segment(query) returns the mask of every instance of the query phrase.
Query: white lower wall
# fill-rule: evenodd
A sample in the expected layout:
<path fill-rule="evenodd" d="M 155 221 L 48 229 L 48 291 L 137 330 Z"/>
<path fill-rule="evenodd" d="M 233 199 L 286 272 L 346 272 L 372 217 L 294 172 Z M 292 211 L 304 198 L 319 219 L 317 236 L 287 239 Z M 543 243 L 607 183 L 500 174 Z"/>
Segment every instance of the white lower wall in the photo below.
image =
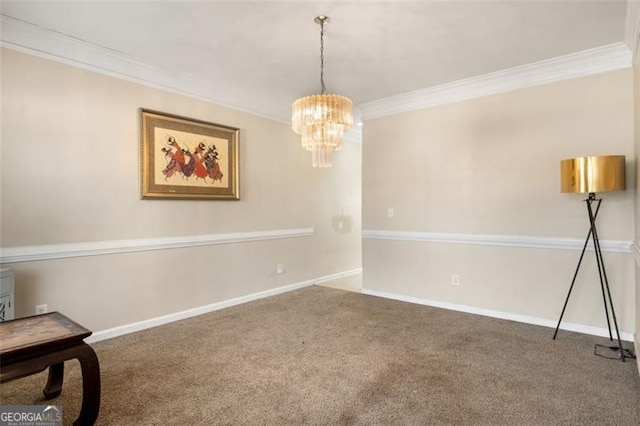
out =
<path fill-rule="evenodd" d="M 558 319 L 548 319 L 530 316 L 507 312 L 492 310 L 471 306 L 418 298 L 396 294 L 367 289 L 363 289 L 361 293 L 369 295 L 417 304 L 435 307 L 450 310 L 502 319 L 547 327 L 555 330 L 558 325 Z M 564 330 L 605 337 L 609 337 L 609 332 L 608 328 L 591 327 L 580 324 L 572 323 L 562 320 L 559 330 Z M 631 342 L 635 339 L 632 333 L 617 330 L 619 331 L 621 340 Z M 617 334 L 612 324 L 611 337 L 617 339 Z M 552 336 L 551 330 L 549 335 Z"/>
<path fill-rule="evenodd" d="M 237 305 L 303 288 L 316 284 L 320 284 L 330 280 L 333 281 L 343 281 L 361 276 L 362 272 L 361 268 L 348 271 L 344 271 L 334 274 L 296 283 L 286 285 L 267 290 L 190 309 L 162 316 L 99 331 L 91 335 L 86 341 L 90 343 L 108 339 L 142 330 L 193 317 Z"/>
<path fill-rule="evenodd" d="M 482 310 L 505 313 L 517 317 L 530 317 L 553 322 L 558 320 L 574 273 L 580 252 L 575 250 L 538 249 L 439 243 L 431 243 L 364 239 L 363 248 L 363 291 L 388 293 L 428 301 L 435 301 L 453 306 L 463 306 Z M 587 252 L 584 259 L 563 319 L 567 323 L 602 329 L 607 327 L 601 290 L 593 252 Z M 629 253 L 616 253 L 606 252 L 604 256 L 619 329 L 629 339 L 635 330 L 634 260 Z M 459 285 L 452 285 L 453 274 L 459 275 Z"/>
<path fill-rule="evenodd" d="M 59 311 L 92 330 L 99 331 L 228 300 L 311 279 L 321 274 L 310 275 L 305 259 L 313 256 L 312 236 L 292 239 L 118 254 L 16 263 L 5 265 L 14 269 L 16 286 L 16 311 L 19 316 L 31 315 L 35 305 L 47 303 L 50 311 Z M 277 275 L 275 267 L 278 262 L 286 267 L 285 274 Z"/>

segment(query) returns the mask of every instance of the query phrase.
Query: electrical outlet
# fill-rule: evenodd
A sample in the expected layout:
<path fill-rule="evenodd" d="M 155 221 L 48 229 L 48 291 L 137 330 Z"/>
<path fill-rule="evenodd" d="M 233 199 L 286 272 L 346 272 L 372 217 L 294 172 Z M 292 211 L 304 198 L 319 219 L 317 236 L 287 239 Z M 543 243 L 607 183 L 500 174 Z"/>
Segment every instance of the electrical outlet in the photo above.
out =
<path fill-rule="evenodd" d="M 35 314 L 38 315 L 44 314 L 48 312 L 48 306 L 47 304 L 43 304 L 41 305 L 36 305 L 35 308 Z"/>
<path fill-rule="evenodd" d="M 455 274 L 451 275 L 451 285 L 458 286 L 460 283 L 460 279 L 459 275 Z"/>
<path fill-rule="evenodd" d="M 277 264 L 276 269 L 276 273 L 279 274 L 283 274 L 284 272 L 284 266 L 281 264 Z"/>
<path fill-rule="evenodd" d="M 393 218 L 394 216 L 394 208 L 392 207 L 388 207 L 387 210 L 387 217 L 389 218 Z"/>

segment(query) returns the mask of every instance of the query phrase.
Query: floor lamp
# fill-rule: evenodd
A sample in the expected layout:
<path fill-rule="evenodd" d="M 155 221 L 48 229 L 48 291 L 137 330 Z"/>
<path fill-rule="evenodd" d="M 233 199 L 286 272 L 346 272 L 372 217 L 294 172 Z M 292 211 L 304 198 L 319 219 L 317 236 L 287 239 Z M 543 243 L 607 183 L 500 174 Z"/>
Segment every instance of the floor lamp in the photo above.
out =
<path fill-rule="evenodd" d="M 615 350 L 619 350 L 620 359 L 624 362 L 625 358 L 607 276 L 596 226 L 596 220 L 603 199 L 597 197 L 595 193 L 619 191 L 625 191 L 625 156 L 619 155 L 605 156 L 581 157 L 561 161 L 561 192 L 566 193 L 587 193 L 589 197 L 585 201 L 590 224 L 588 233 L 556 328 L 553 336 L 555 340 L 588 244 L 591 239 L 595 253 L 610 341 L 613 341 L 610 316 L 614 325 L 618 344 L 617 348 L 611 347 Z"/>

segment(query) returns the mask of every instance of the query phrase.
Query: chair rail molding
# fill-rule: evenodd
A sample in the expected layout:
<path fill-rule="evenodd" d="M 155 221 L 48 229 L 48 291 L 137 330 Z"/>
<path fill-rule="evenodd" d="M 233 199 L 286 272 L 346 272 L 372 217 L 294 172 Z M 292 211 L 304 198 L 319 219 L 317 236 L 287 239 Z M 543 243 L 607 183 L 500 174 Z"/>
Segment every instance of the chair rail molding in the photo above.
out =
<path fill-rule="evenodd" d="M 232 233 L 185 236 L 105 241 L 58 244 L 0 248 L 0 263 L 12 263 L 77 257 L 146 251 L 238 243 L 313 236 L 314 228 L 301 228 L 299 229 L 272 230 Z"/>
<path fill-rule="evenodd" d="M 449 233 L 435 233 L 377 230 L 363 230 L 362 235 L 364 239 L 402 241 L 408 241 L 434 243 L 465 244 L 473 245 L 496 246 L 542 249 L 582 250 L 584 243 L 584 239 L 562 238 L 504 235 L 459 234 Z M 602 251 L 611 252 L 632 253 L 632 242 L 620 240 L 601 240 L 600 243 Z M 593 250 L 593 245 L 590 240 L 588 250 Z"/>
<path fill-rule="evenodd" d="M 2 30 L 0 37 L 0 46 L 32 55 L 48 59 L 113 77 L 160 89 L 256 115 L 268 119 L 288 124 L 290 112 L 269 100 L 241 93 L 235 88 L 195 78 L 191 76 L 161 68 L 155 65 L 146 63 L 138 59 L 76 37 L 52 30 L 6 15 L 0 15 L 0 26 Z"/>
<path fill-rule="evenodd" d="M 633 241 L 630 245 L 630 250 L 634 258 L 635 262 L 638 267 L 640 267 L 640 247 L 636 241 Z"/>

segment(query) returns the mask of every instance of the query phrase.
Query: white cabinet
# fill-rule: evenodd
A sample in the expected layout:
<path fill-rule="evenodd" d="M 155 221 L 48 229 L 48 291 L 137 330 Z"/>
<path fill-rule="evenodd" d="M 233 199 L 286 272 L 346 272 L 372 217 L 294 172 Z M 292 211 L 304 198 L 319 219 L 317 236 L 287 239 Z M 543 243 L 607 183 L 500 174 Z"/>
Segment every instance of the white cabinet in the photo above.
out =
<path fill-rule="evenodd" d="M 14 277 L 12 269 L 0 269 L 0 322 L 12 319 L 14 319 Z"/>

